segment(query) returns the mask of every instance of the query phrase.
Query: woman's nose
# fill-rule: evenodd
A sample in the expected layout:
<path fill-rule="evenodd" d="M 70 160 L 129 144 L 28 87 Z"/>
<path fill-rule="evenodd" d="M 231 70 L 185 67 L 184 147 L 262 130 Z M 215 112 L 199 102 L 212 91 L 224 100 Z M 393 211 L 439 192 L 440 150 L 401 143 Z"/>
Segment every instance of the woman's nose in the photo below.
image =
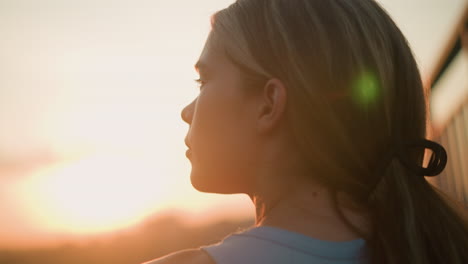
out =
<path fill-rule="evenodd" d="M 193 116 L 194 108 L 194 106 L 196 99 L 193 101 L 185 107 L 183 109 L 181 113 L 181 116 L 182 120 L 189 124 L 191 124 Z"/>

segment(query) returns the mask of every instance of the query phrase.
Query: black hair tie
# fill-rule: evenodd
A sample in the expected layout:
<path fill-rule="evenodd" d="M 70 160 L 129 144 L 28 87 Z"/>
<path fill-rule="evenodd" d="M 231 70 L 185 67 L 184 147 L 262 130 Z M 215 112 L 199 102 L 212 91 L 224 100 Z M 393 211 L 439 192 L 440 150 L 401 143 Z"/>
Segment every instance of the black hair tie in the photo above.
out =
<path fill-rule="evenodd" d="M 447 161 L 447 154 L 443 146 L 435 142 L 425 139 L 414 141 L 414 142 L 402 145 L 393 149 L 392 156 L 397 157 L 402 164 L 407 168 L 417 174 L 423 176 L 435 176 L 441 173 L 444 169 L 446 165 Z M 405 155 L 404 155 L 409 148 L 418 148 L 420 147 L 432 150 L 432 154 L 427 167 L 420 166 L 414 163 L 414 161 L 409 161 Z"/>

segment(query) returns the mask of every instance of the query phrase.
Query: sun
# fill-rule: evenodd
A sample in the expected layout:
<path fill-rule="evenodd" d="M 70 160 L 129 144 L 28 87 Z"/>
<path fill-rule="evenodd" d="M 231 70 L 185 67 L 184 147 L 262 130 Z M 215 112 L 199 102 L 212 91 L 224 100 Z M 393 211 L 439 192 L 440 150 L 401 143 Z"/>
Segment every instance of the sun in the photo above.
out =
<path fill-rule="evenodd" d="M 130 226 L 140 221 L 157 210 L 163 208 L 170 189 L 170 183 L 164 180 L 167 176 L 157 169 L 154 158 L 135 155 L 106 153 L 98 153 L 60 164 L 37 172 L 23 187 L 24 194 L 30 209 L 34 211 L 35 220 L 46 229 L 53 231 L 83 234 L 91 234 L 111 231 Z"/>

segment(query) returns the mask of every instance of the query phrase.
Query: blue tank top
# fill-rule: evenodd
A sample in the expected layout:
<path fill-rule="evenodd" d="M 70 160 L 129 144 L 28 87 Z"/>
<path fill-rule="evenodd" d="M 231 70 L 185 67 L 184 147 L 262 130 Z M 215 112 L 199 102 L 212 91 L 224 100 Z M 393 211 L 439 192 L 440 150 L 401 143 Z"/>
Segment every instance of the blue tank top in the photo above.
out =
<path fill-rule="evenodd" d="M 319 240 L 297 233 L 273 227 L 263 226 L 252 228 L 240 233 L 236 233 L 229 236 L 219 243 L 213 245 L 200 247 L 210 255 L 217 264 L 260 264 L 264 263 L 273 264 L 285 264 L 289 263 L 300 264 L 362 264 L 367 263 L 365 240 L 359 239 L 342 242 L 335 242 Z"/>

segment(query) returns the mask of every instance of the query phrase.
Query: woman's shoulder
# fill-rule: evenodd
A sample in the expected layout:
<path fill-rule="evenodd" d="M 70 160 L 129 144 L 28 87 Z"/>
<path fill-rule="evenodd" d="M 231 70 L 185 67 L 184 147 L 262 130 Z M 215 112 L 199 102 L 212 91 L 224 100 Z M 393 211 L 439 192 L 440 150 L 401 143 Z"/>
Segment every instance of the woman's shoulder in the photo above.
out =
<path fill-rule="evenodd" d="M 190 249 L 176 252 L 160 258 L 144 263 L 145 264 L 215 264 L 214 260 L 202 249 Z"/>

